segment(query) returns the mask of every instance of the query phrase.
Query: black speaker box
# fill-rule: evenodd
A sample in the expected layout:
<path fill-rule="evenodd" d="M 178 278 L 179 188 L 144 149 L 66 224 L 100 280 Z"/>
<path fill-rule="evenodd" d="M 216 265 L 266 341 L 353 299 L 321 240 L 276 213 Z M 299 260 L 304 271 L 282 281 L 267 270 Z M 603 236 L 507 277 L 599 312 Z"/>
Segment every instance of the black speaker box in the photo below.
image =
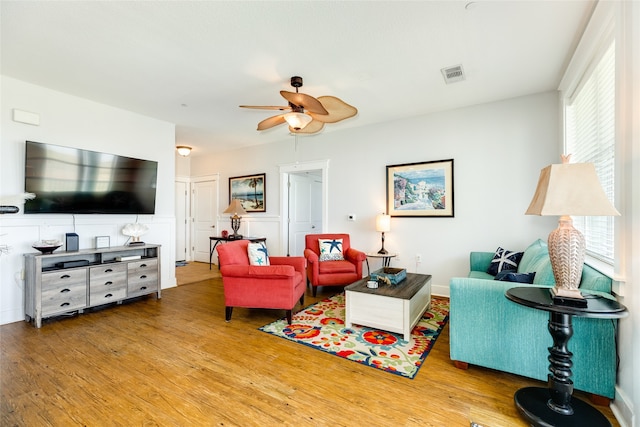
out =
<path fill-rule="evenodd" d="M 66 251 L 78 251 L 79 249 L 79 238 L 78 234 L 74 233 L 66 233 Z"/>

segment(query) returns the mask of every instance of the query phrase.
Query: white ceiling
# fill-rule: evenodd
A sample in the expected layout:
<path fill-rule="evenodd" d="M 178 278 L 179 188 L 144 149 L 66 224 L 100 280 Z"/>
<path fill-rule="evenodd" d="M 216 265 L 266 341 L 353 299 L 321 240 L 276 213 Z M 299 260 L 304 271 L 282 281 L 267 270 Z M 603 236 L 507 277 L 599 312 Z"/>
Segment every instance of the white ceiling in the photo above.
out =
<path fill-rule="evenodd" d="M 244 147 L 286 139 L 289 134 L 285 125 L 258 133 L 255 125 L 275 111 L 239 109 L 238 105 L 286 105 L 278 91 L 293 90 L 288 83 L 292 74 L 304 77 L 302 92 L 315 96 L 333 95 L 358 108 L 358 116 L 326 127 L 322 132 L 308 138 L 322 138 L 334 131 L 556 89 L 563 71 L 593 9 L 594 1 L 523 0 L 499 1 L 252 1 L 1 1 L 1 70 L 4 75 L 177 124 L 176 144 L 194 146 L 194 154 Z M 459 64 L 464 66 L 466 81 L 445 85 L 440 69 Z"/>

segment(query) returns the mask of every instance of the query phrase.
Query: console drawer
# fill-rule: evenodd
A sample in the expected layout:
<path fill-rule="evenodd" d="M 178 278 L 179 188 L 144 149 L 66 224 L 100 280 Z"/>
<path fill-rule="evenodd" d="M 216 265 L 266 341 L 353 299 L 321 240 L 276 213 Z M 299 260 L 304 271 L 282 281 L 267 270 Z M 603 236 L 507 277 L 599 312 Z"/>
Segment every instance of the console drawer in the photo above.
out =
<path fill-rule="evenodd" d="M 87 304 L 86 285 L 86 272 L 82 271 L 85 279 L 81 282 L 71 283 L 65 283 L 49 284 L 46 288 L 43 286 L 41 297 L 42 311 L 42 315 L 46 316 L 51 314 L 72 311 L 85 308 Z"/>
<path fill-rule="evenodd" d="M 42 291 L 45 292 L 50 286 L 57 287 L 63 284 L 66 286 L 81 283 L 86 285 L 87 276 L 86 269 L 69 269 L 67 270 L 59 270 L 51 272 L 43 273 L 41 279 Z"/>
<path fill-rule="evenodd" d="M 126 282 L 127 276 L 127 266 L 124 264 L 110 264 L 90 268 L 90 290 L 89 301 L 90 305 L 100 305 L 118 301 L 126 298 L 127 294 Z"/>
<path fill-rule="evenodd" d="M 138 296 L 147 294 L 157 292 L 159 284 L 158 281 L 158 259 L 147 259 L 139 261 L 128 263 L 128 297 Z"/>

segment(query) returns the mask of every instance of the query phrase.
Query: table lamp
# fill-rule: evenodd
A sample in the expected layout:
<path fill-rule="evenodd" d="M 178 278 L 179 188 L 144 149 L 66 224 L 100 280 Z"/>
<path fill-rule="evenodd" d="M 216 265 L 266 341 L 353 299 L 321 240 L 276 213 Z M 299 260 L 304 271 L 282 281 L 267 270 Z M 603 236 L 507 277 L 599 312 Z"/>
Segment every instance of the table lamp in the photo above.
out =
<path fill-rule="evenodd" d="M 229 239 L 240 239 L 243 237 L 237 233 L 240 226 L 241 219 L 241 215 L 248 213 L 243 209 L 241 201 L 233 198 L 228 208 L 223 211 L 223 213 L 229 213 L 234 215 L 230 216 L 232 231 L 233 229 L 233 234 L 229 235 Z"/>
<path fill-rule="evenodd" d="M 385 232 L 390 231 L 390 215 L 388 215 L 383 213 L 376 216 L 376 231 L 381 232 L 381 238 L 382 246 L 378 253 L 379 254 L 386 254 L 389 252 L 384 249 Z"/>
<path fill-rule="evenodd" d="M 537 188 L 526 214 L 531 215 L 560 216 L 558 228 L 550 233 L 548 239 L 549 255 L 556 283 L 552 291 L 554 303 L 585 307 L 586 303 L 578 288 L 581 278 L 585 254 L 585 239 L 581 232 L 573 227 L 571 216 L 616 216 L 621 215 L 608 199 L 598 179 L 594 165 L 590 163 L 569 164 L 569 156 L 562 156 L 563 163 L 550 165 L 541 170 Z"/>

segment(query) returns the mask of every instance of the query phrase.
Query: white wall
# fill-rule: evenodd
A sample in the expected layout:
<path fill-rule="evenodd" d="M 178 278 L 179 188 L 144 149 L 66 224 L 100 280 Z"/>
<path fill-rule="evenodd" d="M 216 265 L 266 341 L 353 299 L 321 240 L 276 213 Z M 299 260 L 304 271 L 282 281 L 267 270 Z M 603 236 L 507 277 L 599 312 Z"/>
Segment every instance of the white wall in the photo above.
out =
<path fill-rule="evenodd" d="M 278 165 L 298 162 L 329 159 L 328 232 L 349 232 L 352 236 L 352 246 L 365 251 L 378 251 L 381 235 L 375 231 L 375 215 L 385 210 L 386 198 L 386 165 L 454 158 L 455 218 L 392 218 L 391 231 L 386 233 L 385 248 L 400 255 L 391 265 L 433 275 L 434 292 L 448 295 L 448 280 L 454 276 L 467 276 L 469 252 L 473 250 L 494 251 L 499 245 L 509 249 L 523 249 L 536 238 L 545 238 L 557 223 L 553 219 L 523 215 L 535 190 L 540 169 L 550 163 L 559 162 L 558 97 L 552 92 L 391 122 L 379 125 L 298 138 L 297 151 L 293 136 L 280 143 L 206 156 L 192 157 L 191 172 L 193 176 L 220 173 L 220 209 L 228 197 L 228 177 L 266 172 L 267 188 L 267 213 L 246 215 L 247 227 L 278 228 L 270 231 L 270 235 L 279 236 L 280 204 Z M 277 240 L 267 238 L 270 253 L 282 253 Z M 356 213 L 357 222 L 346 221 L 349 213 Z M 416 266 L 415 257 L 418 253 L 422 255 L 422 263 Z M 287 135 L 284 126 L 273 130 Z"/>
<path fill-rule="evenodd" d="M 616 178 L 621 181 L 616 199 L 622 215 L 615 224 L 622 226 L 622 232 L 618 236 L 621 241 L 616 255 L 623 296 L 620 300 L 628 308 L 630 315 L 619 321 L 619 344 L 620 364 L 618 372 L 618 386 L 612 408 L 622 426 L 636 427 L 640 425 L 640 344 L 640 257 L 640 106 L 640 2 L 627 1 L 615 3 L 616 41 L 617 93 L 617 138 L 620 148 L 616 155 L 620 158 L 621 172 Z"/>
<path fill-rule="evenodd" d="M 141 215 L 138 220 L 151 228 L 142 240 L 162 245 L 162 288 L 175 286 L 174 243 L 175 239 L 174 192 L 175 158 L 175 125 L 168 123 L 2 76 L 0 82 L 2 91 L 0 109 L 2 129 L 0 137 L 0 196 L 24 193 L 24 142 L 28 140 L 105 152 L 158 161 L 158 183 L 155 215 Z M 0 243 L 11 246 L 10 254 L 0 256 L 0 325 L 24 319 L 22 273 L 24 266 L 23 253 L 36 251 L 30 245 L 37 240 L 55 238 L 63 240 L 66 232 L 74 231 L 80 235 L 80 248 L 94 248 L 94 236 L 109 235 L 112 246 L 125 244 L 126 238 L 120 231 L 124 224 L 137 221 L 135 215 L 75 215 L 26 215 L 20 214 L 0 216 Z M 41 125 L 35 126 L 12 121 L 13 108 L 39 114 Z"/>

